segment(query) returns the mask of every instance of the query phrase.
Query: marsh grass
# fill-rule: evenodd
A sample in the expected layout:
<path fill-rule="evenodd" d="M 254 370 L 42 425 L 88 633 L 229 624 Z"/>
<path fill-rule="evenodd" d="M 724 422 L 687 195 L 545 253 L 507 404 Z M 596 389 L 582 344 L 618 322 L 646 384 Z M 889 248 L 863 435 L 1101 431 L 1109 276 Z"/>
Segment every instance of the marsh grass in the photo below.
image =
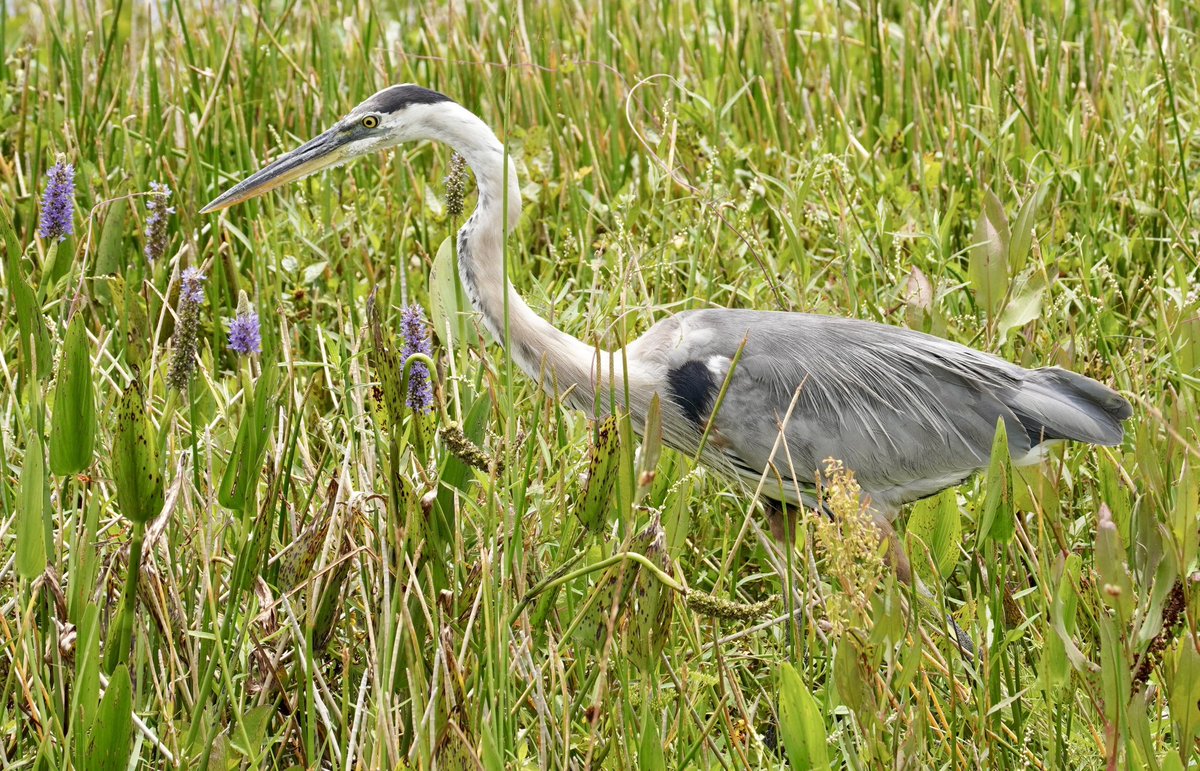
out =
<path fill-rule="evenodd" d="M 0 307 L 0 765 L 17 768 L 227 768 L 758 768 L 822 763 L 847 768 L 1184 768 L 1196 762 L 1200 685 L 1195 578 L 1200 505 L 1198 227 L 1197 9 L 1187 2 L 716 3 L 458 4 L 64 2 L 0 4 L 0 219 L 6 249 Z M 612 483 L 598 528 L 578 519 L 596 427 L 540 392 L 454 312 L 455 287 L 428 275 L 459 218 L 443 202 L 450 150 L 417 145 L 317 177 L 214 217 L 196 211 L 235 179 L 312 135 L 380 86 L 406 80 L 437 88 L 477 111 L 505 137 L 521 171 L 525 211 L 507 254 L 509 274 L 537 310 L 584 340 L 619 345 L 671 310 L 715 306 L 805 310 L 917 326 L 1031 366 L 1061 364 L 1118 387 L 1136 404 L 1122 447 L 1057 449 L 1041 470 L 1020 474 L 1004 464 L 918 511 L 909 551 L 935 592 L 926 603 L 885 577 L 834 626 L 827 614 L 844 591 L 804 516 L 796 554 L 775 560 L 751 499 L 669 450 L 643 447 L 620 420 Z M 110 462 L 121 395 L 134 380 L 144 387 L 165 486 L 162 516 L 147 524 L 127 666 L 109 668 L 133 529 L 123 516 Z M 434 309 L 436 404 L 427 424 L 388 399 L 367 318 L 373 292 L 385 329 L 414 301 Z M 85 322 L 96 405 L 96 453 L 82 472 L 56 475 L 45 460 L 72 306 Z M 744 608 L 774 598 L 763 616 L 720 619 L 675 592 L 660 655 L 631 638 L 622 616 L 653 564 L 680 586 Z M 167 387 L 180 272 L 205 269 L 205 301 L 194 328 L 198 368 L 182 393 Z M 75 233 L 60 243 L 37 238 L 41 186 L 60 153 L 77 168 Z M 239 360 L 226 343 L 241 291 L 253 298 L 262 322 L 262 355 Z M 146 197 L 157 183 L 173 190 L 162 259 L 145 260 Z M 668 562 L 611 557 L 650 521 L 661 522 Z M 952 614 L 979 649 L 970 659 L 943 630 Z M 598 612 L 600 636 L 585 646 L 572 630 Z M 456 339 L 443 335 L 434 295 L 446 300 Z"/>

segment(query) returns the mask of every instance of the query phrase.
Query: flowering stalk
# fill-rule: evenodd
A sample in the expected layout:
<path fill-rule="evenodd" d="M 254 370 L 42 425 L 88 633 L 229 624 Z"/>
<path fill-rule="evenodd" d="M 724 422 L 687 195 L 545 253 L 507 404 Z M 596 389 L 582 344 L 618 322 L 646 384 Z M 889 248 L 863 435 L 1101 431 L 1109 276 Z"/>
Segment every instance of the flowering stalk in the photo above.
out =
<path fill-rule="evenodd" d="M 399 358 L 402 365 L 415 355 L 419 354 L 427 358 L 432 354 L 428 325 L 422 307 L 416 303 L 403 307 L 401 314 L 401 328 L 404 344 Z M 408 375 L 407 405 L 415 412 L 425 414 L 432 410 L 433 396 L 429 370 L 426 364 L 419 359 L 412 362 Z"/>
<path fill-rule="evenodd" d="M 56 163 L 47 174 L 49 180 L 43 196 L 39 228 L 39 234 L 44 241 L 56 240 L 60 242 L 73 233 L 74 191 L 75 170 L 72 164 L 66 163 L 61 155 Z"/>
<path fill-rule="evenodd" d="M 230 324 L 229 337 L 229 348 L 240 356 L 248 356 L 258 354 L 261 350 L 261 334 L 259 317 L 252 307 L 244 290 L 239 296 L 237 315 Z"/>
<path fill-rule="evenodd" d="M 153 262 L 164 255 L 167 245 L 167 220 L 170 215 L 175 213 L 175 208 L 168 205 L 172 192 L 167 185 L 156 182 L 150 182 L 151 194 L 147 201 L 146 206 L 150 213 L 147 219 L 144 233 L 146 238 L 144 253 L 148 260 Z"/>

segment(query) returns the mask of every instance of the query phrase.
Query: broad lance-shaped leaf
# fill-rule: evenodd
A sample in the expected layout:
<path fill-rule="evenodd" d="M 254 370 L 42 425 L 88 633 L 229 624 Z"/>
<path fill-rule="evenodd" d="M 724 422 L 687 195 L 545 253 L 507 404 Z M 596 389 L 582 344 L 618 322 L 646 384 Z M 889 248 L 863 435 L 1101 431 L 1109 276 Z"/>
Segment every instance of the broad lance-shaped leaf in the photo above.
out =
<path fill-rule="evenodd" d="M 785 662 L 782 666 L 780 689 L 779 732 L 792 767 L 796 769 L 829 769 L 826 731 L 820 708 L 792 665 Z"/>
<path fill-rule="evenodd" d="M 275 411 L 271 399 L 274 389 L 276 369 L 272 366 L 264 366 L 255 388 L 253 402 L 240 424 L 233 451 L 222 477 L 218 493 L 218 501 L 226 508 L 238 510 L 244 506 L 258 481 L 267 444 L 275 418 Z"/>
<path fill-rule="evenodd" d="M 99 239 L 93 273 L 95 277 L 119 275 L 125 273 L 127 257 L 130 251 L 126 243 L 126 224 L 128 209 L 128 198 L 121 197 L 114 200 L 109 206 Z M 98 281 L 93 284 L 95 297 L 103 303 L 109 303 L 113 300 L 108 282 Z"/>
<path fill-rule="evenodd" d="M 126 344 L 125 355 L 128 363 L 139 369 L 148 357 L 152 335 L 145 300 L 135 289 L 127 284 L 122 276 L 110 276 L 107 280 L 125 339 Z"/>
<path fill-rule="evenodd" d="M 140 382 L 134 379 L 126 389 L 117 407 L 117 423 L 114 437 L 111 463 L 121 513 L 133 522 L 148 522 L 160 513 L 164 502 L 163 480 L 160 470 L 156 437 L 146 415 L 146 408 Z"/>
<path fill-rule="evenodd" d="M 593 533 L 601 532 L 605 527 L 607 509 L 616 480 L 619 467 L 619 460 L 617 452 L 619 444 L 619 429 L 616 417 L 610 414 L 599 424 L 596 441 L 589 449 L 589 472 L 581 494 L 576 506 L 576 514 L 584 526 Z"/>
<path fill-rule="evenodd" d="M 1009 228 L 1002 204 L 990 190 L 984 193 L 983 209 L 978 220 L 968 252 L 968 275 L 974 290 L 977 303 L 985 309 L 989 316 L 995 316 L 1008 290 L 1008 254 L 1010 239 Z"/>
<path fill-rule="evenodd" d="M 374 296 L 368 302 L 368 322 L 374 343 L 370 359 L 380 383 L 384 403 L 390 423 L 398 431 L 407 412 L 405 396 L 402 392 L 402 370 L 403 362 L 399 361 L 393 338 L 383 327 Z"/>
<path fill-rule="evenodd" d="M 353 562 L 350 556 L 349 544 L 345 543 L 337 558 L 337 564 L 333 568 L 323 586 L 313 619 L 312 640 L 315 651 L 322 651 L 332 637 L 334 626 L 341 609 L 343 596 L 342 589 Z"/>
<path fill-rule="evenodd" d="M 661 414 L 661 402 L 657 393 L 652 396 L 644 423 L 643 442 L 638 455 L 637 480 L 637 488 L 634 500 L 635 504 L 640 503 L 651 491 L 655 478 L 662 447 Z"/>
<path fill-rule="evenodd" d="M 614 601 L 618 602 L 615 619 L 619 619 L 623 611 L 618 594 L 622 594 L 627 575 L 630 569 L 626 562 L 618 562 L 602 572 L 593 588 L 593 596 L 589 597 L 584 611 L 575 628 L 574 637 L 577 642 L 587 648 L 598 649 L 603 646 L 608 636 L 609 618 L 612 614 Z M 598 543 L 590 549 L 589 560 L 593 564 L 600 561 L 606 556 L 602 547 Z"/>
<path fill-rule="evenodd" d="M 644 709 L 642 733 L 638 754 L 638 768 L 642 771 L 666 771 L 667 768 L 663 746 L 655 719 L 657 713 L 651 709 Z"/>
<path fill-rule="evenodd" d="M 132 717 L 132 685 L 126 666 L 122 663 L 114 671 L 98 708 L 86 768 L 95 771 L 123 771 L 128 765 L 130 746 L 133 732 Z"/>
<path fill-rule="evenodd" d="M 631 656 L 640 667 L 651 670 L 664 649 L 669 636 L 674 609 L 673 590 L 663 584 L 659 578 L 646 569 L 638 566 L 633 591 L 633 607 L 629 628 L 629 648 Z M 648 525 L 632 539 L 631 550 L 641 553 L 668 575 L 674 575 L 668 554 L 665 533 L 656 513 Z"/>
<path fill-rule="evenodd" d="M 961 530 L 961 522 L 956 493 L 952 490 L 947 490 L 937 495 L 917 502 L 909 516 L 905 534 L 913 560 L 913 568 L 924 581 L 929 582 L 935 580 L 924 553 L 926 548 L 940 574 L 944 575 L 952 569 L 957 559 Z"/>
<path fill-rule="evenodd" d="M 45 514 L 45 473 L 42 440 L 35 430 L 30 432 L 20 477 L 17 503 L 16 544 L 15 562 L 18 574 L 27 579 L 33 580 L 45 570 L 49 556 L 47 549 Z"/>
<path fill-rule="evenodd" d="M 1011 539 L 1015 531 L 1015 525 L 1013 508 L 1012 475 L 1005 423 L 1001 417 L 997 423 L 986 480 L 986 492 L 977 535 L 977 545 L 982 545 L 988 538 L 1004 544 Z"/>
<path fill-rule="evenodd" d="M 286 591 L 291 589 L 308 577 L 315 562 L 320 553 L 330 526 L 330 519 L 326 518 L 311 524 L 280 557 L 277 583 L 280 589 Z"/>
<path fill-rule="evenodd" d="M 330 481 L 325 509 L 295 540 L 279 558 L 277 586 L 286 592 L 308 578 L 325 542 L 333 517 L 333 513 L 337 498 L 338 484 L 335 479 Z"/>
<path fill-rule="evenodd" d="M 75 679 L 71 694 L 71 704 L 70 713 L 73 725 L 75 763 L 77 768 L 86 768 L 86 755 L 88 738 L 92 735 L 92 727 L 96 717 L 100 698 L 100 683 L 99 606 L 90 602 L 83 612 L 77 632 L 75 658 Z"/>
<path fill-rule="evenodd" d="M 1043 298 L 1047 288 L 1045 276 L 1040 272 L 1035 272 L 1025 280 L 1015 289 L 998 322 L 998 329 L 1001 341 L 1004 341 L 1011 330 L 1021 327 L 1037 318 L 1041 313 Z"/>
<path fill-rule="evenodd" d="M 852 635 L 845 635 L 838 642 L 833 661 L 833 678 L 837 693 L 842 702 L 858 713 L 872 713 L 877 708 L 872 674 L 868 669 L 858 643 Z"/>
<path fill-rule="evenodd" d="M 1129 622 L 1138 599 L 1134 594 L 1134 588 L 1127 564 L 1126 552 L 1110 510 L 1106 504 L 1100 503 L 1096 531 L 1095 562 L 1101 583 L 1101 597 L 1118 612 L 1122 625 Z"/>
<path fill-rule="evenodd" d="M 22 250 L 13 230 L 7 206 L 0 208 L 0 226 L 3 230 L 2 237 L 7 259 L 4 273 L 12 304 L 16 311 L 22 377 L 48 378 L 51 367 L 51 344 L 42 313 L 34 293 L 27 280 L 21 261 Z"/>
<path fill-rule="evenodd" d="M 453 351 L 456 341 L 466 339 L 466 316 L 462 311 L 463 305 L 458 287 L 459 282 L 454 240 L 448 237 L 442 242 L 436 254 L 430 274 L 430 316 L 435 335 L 441 338 L 446 349 Z"/>
<path fill-rule="evenodd" d="M 68 327 L 57 379 L 51 427 L 49 453 L 51 470 L 61 476 L 80 472 L 91 464 L 93 457 L 96 423 L 91 361 L 83 312 L 76 312 Z"/>
<path fill-rule="evenodd" d="M 1054 634 L 1046 634 L 1039 670 L 1044 693 L 1048 703 L 1055 703 L 1058 689 L 1066 684 L 1070 671 L 1070 663 L 1064 639 L 1069 639 L 1075 630 L 1078 599 L 1077 589 L 1080 577 L 1081 559 L 1076 553 L 1060 558 L 1055 569 L 1057 580 L 1051 607 L 1052 627 L 1056 629 Z"/>
<path fill-rule="evenodd" d="M 1033 239 L 1033 225 L 1037 209 L 1045 188 L 1041 187 L 1028 197 L 1021 207 L 1012 228 L 1008 251 L 1008 263 L 1012 275 L 1017 275 L 1024 269 L 1031 247 Z"/>

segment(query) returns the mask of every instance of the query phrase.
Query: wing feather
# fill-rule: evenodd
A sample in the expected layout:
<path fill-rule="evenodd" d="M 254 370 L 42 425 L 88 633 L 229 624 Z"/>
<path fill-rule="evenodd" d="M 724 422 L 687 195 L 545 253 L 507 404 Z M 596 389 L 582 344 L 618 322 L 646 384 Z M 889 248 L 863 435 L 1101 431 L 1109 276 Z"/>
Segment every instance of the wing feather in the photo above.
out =
<path fill-rule="evenodd" d="M 671 320 L 677 343 L 667 354 L 665 365 L 671 371 L 692 361 L 729 363 L 746 341 L 719 414 L 713 420 L 712 448 L 706 448 L 705 460 L 724 472 L 754 484 L 771 463 L 782 473 L 794 467 L 791 501 L 808 500 L 826 458 L 838 458 L 855 471 L 862 487 L 881 507 L 894 508 L 958 482 L 987 464 L 996 421 L 1004 419 L 1014 459 L 1027 455 L 1041 441 L 1063 438 L 1110 442 L 1120 440 L 1122 420 L 1129 416 L 1128 405 L 1119 395 L 1093 380 L 1059 370 L 1028 370 L 986 353 L 907 329 L 851 319 L 805 314 L 728 310 L 702 310 L 680 314 Z M 677 446 L 687 444 L 689 431 L 676 429 L 668 440 Z M 786 426 L 782 424 L 794 399 L 796 403 Z M 776 442 L 782 429 L 786 441 Z"/>

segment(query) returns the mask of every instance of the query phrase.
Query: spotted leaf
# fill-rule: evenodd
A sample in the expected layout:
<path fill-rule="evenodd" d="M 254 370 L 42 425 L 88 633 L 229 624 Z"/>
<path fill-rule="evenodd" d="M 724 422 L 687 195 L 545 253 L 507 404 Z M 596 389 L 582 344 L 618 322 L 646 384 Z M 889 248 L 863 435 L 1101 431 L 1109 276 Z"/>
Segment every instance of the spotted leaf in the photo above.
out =
<path fill-rule="evenodd" d="M 117 407 L 116 429 L 113 441 L 111 464 L 121 513 L 131 521 L 144 523 L 158 515 L 162 508 L 164 499 L 163 481 L 159 465 L 157 442 L 146 415 L 146 406 L 140 382 L 134 380 L 126 389 Z"/>

